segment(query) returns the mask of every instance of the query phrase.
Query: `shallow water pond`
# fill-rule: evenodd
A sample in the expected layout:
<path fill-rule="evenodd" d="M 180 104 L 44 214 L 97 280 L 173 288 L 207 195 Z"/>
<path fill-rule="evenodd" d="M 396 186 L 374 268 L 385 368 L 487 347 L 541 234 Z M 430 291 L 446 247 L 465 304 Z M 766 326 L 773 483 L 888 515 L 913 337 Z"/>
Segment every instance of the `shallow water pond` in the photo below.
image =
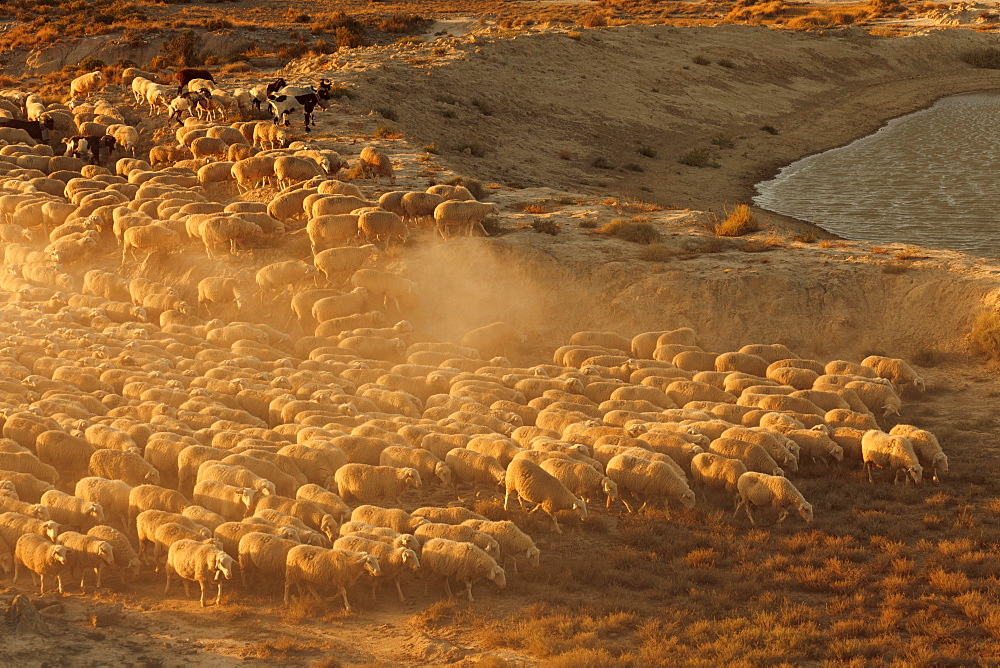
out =
<path fill-rule="evenodd" d="M 1000 93 L 980 93 L 946 97 L 927 109 L 892 120 L 877 132 L 842 147 L 807 157 L 783 168 L 774 179 L 757 184 L 756 206 L 814 223 L 845 238 L 883 242 L 901 242 L 963 251 L 986 257 L 1000 257 L 1000 148 Z"/>

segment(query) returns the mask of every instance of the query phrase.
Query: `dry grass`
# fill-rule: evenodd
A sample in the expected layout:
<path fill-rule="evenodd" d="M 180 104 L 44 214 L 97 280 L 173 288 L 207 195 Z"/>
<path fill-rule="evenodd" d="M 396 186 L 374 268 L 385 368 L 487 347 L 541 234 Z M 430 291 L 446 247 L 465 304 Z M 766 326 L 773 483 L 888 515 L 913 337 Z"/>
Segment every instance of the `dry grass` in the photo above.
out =
<path fill-rule="evenodd" d="M 759 230 L 756 220 L 748 204 L 739 204 L 734 207 L 732 211 L 727 211 L 725 219 L 715 223 L 713 227 L 713 231 L 716 235 L 728 237 L 742 236 Z"/>
<path fill-rule="evenodd" d="M 642 244 L 653 244 L 660 240 L 660 234 L 656 227 L 647 220 L 633 220 L 615 219 L 594 230 L 595 233 L 613 236 L 624 240 Z"/>
<path fill-rule="evenodd" d="M 977 316 L 973 324 L 970 334 L 971 341 L 978 350 L 994 360 L 1000 360 L 1000 314 L 996 311 L 984 311 Z"/>

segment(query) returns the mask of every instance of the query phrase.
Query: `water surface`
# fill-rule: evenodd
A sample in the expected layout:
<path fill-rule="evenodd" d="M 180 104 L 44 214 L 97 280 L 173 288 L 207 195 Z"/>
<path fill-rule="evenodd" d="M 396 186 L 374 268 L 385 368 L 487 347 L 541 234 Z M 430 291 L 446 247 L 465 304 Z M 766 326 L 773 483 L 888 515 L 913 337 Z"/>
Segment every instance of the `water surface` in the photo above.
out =
<path fill-rule="evenodd" d="M 883 242 L 899 242 L 959 250 L 987 257 L 1000 257 L 1000 93 L 975 93 L 944 98 L 927 109 L 892 120 L 880 130 L 849 145 L 804 158 L 782 169 L 774 179 L 757 184 L 756 206 L 814 223 L 845 238 Z"/>

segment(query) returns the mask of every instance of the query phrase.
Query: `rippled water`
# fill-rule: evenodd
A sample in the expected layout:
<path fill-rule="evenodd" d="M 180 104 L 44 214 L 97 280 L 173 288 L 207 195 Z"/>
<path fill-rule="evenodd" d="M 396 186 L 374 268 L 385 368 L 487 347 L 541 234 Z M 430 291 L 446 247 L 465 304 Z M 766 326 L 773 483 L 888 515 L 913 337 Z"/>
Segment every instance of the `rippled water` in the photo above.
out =
<path fill-rule="evenodd" d="M 757 184 L 758 195 L 753 200 L 757 206 L 814 223 L 845 238 L 885 242 L 901 242 L 959 250 L 987 257 L 1000 257 L 1000 93 L 975 93 L 945 98 L 924 110 L 893 120 L 877 132 L 848 145 L 804 158 L 782 169 L 773 180 Z"/>

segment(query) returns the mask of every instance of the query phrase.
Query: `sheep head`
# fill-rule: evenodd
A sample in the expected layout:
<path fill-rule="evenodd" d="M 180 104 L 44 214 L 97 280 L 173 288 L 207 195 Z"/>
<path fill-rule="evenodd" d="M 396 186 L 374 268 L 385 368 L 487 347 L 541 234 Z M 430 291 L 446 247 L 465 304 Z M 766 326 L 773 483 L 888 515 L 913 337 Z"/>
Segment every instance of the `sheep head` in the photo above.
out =
<path fill-rule="evenodd" d="M 53 521 L 47 521 L 43 523 L 44 535 L 51 541 L 55 541 L 60 530 L 59 525 Z M 65 561 L 60 562 L 65 564 Z"/>
<path fill-rule="evenodd" d="M 907 468 L 907 473 L 913 481 L 917 485 L 921 484 L 922 480 L 922 474 L 923 468 L 919 465 L 914 465 Z"/>
<path fill-rule="evenodd" d="M 582 499 L 576 498 L 571 506 L 571 510 L 576 511 L 582 520 L 586 520 L 588 515 L 586 504 Z"/>
<path fill-rule="evenodd" d="M 420 567 L 419 557 L 415 551 L 409 548 L 401 547 L 403 548 L 398 548 L 400 551 L 400 556 L 401 562 L 415 572 L 419 571 Z"/>
<path fill-rule="evenodd" d="M 506 578 L 504 569 L 498 565 L 495 565 L 491 570 L 488 576 L 489 579 L 502 589 L 506 587 Z"/>
<path fill-rule="evenodd" d="M 377 559 L 375 556 L 367 554 L 359 554 L 356 563 L 362 564 L 367 572 L 374 577 L 377 577 L 381 575 L 381 569 Z"/>
<path fill-rule="evenodd" d="M 62 545 L 53 545 L 50 549 L 50 557 L 53 562 L 63 564 L 67 564 L 67 549 Z"/>
<path fill-rule="evenodd" d="M 214 570 L 216 574 L 215 577 L 215 581 L 218 581 L 220 575 L 228 580 L 232 578 L 232 573 L 233 559 L 223 551 L 219 550 L 214 556 L 215 557 Z"/>
<path fill-rule="evenodd" d="M 97 546 L 96 554 L 106 563 L 113 564 L 114 560 L 114 555 L 112 545 L 105 541 L 101 541 Z"/>
<path fill-rule="evenodd" d="M 681 496 L 679 500 L 683 506 L 689 510 L 694 510 L 696 504 L 696 500 L 694 492 L 688 488 Z"/>
<path fill-rule="evenodd" d="M 803 502 L 798 505 L 798 511 L 801 516 L 806 522 L 807 524 L 811 524 L 813 521 L 813 506 L 807 502 Z"/>

